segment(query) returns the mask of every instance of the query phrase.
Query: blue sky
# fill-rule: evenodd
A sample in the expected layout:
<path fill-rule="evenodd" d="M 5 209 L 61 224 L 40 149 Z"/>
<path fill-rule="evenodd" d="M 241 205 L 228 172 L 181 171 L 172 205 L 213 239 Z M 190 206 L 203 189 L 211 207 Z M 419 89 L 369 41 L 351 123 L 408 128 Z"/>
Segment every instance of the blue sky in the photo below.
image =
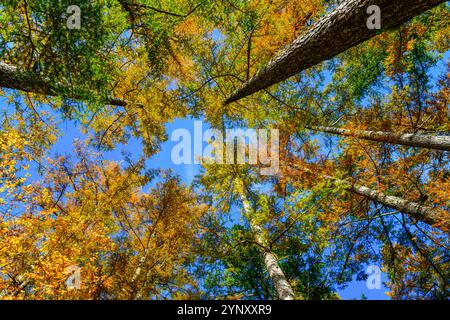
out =
<path fill-rule="evenodd" d="M 146 161 L 147 168 L 170 169 L 175 173 L 179 175 L 184 183 L 188 186 L 193 180 L 195 175 L 199 173 L 200 166 L 195 164 L 187 165 L 175 165 L 171 159 L 171 154 L 172 148 L 179 142 L 170 140 L 172 132 L 177 129 L 185 129 L 189 131 L 193 137 L 194 120 L 188 119 L 178 119 L 173 122 L 166 124 L 166 129 L 169 139 L 168 141 L 162 144 L 160 152 Z M 85 137 L 74 122 L 70 121 L 62 121 L 59 126 L 61 136 L 52 148 L 50 152 L 50 156 L 72 153 L 72 146 L 75 139 L 83 140 Z M 353 281 L 343 290 L 337 291 L 343 299 L 360 299 L 363 294 L 369 299 L 389 299 L 386 294 L 387 288 L 383 287 L 380 289 L 368 289 L 365 281 Z M 130 153 L 136 160 L 142 152 L 141 144 L 138 139 L 132 138 L 127 145 L 118 145 L 115 150 L 103 153 L 103 157 L 107 160 L 119 161 L 123 160 L 122 151 Z M 431 76 L 435 79 L 445 68 L 450 58 L 450 54 L 448 51 L 435 68 L 432 69 Z M 4 98 L 0 100 L 0 111 L 9 110 Z M 40 178 L 35 168 L 31 167 L 31 180 Z M 382 275 L 382 281 L 387 280 L 385 275 Z M 203 129 L 209 128 L 205 125 Z"/>
<path fill-rule="evenodd" d="M 172 132 L 177 129 L 185 129 L 189 131 L 194 138 L 194 120 L 188 119 L 179 119 L 165 125 L 169 140 L 162 144 L 161 151 L 145 162 L 148 169 L 152 168 L 159 169 L 170 169 L 175 173 L 180 176 L 183 182 L 188 186 L 193 180 L 195 175 L 199 173 L 200 165 L 193 164 L 191 165 L 175 165 L 171 159 L 171 154 L 173 147 L 179 142 L 170 140 Z M 74 122 L 70 121 L 62 121 L 59 126 L 61 132 L 61 136 L 50 151 L 50 156 L 72 154 L 73 148 L 73 143 L 75 139 L 83 140 L 85 137 Z M 367 288 L 365 281 L 352 281 L 346 289 L 337 291 L 343 299 L 360 299 L 363 293 L 369 299 L 389 299 L 385 294 L 386 288 L 376 289 L 371 290 Z M 142 152 L 140 141 L 133 137 L 127 145 L 118 145 L 115 150 L 103 153 L 103 158 L 107 160 L 111 160 L 120 162 L 123 158 L 122 152 L 130 153 L 134 159 L 137 159 Z M 30 180 L 38 179 L 39 176 L 34 168 L 31 168 L 33 174 Z M 0 102 L 0 111 L 7 107 L 4 102 Z M 204 123 L 203 130 L 209 129 Z"/>
<path fill-rule="evenodd" d="M 166 130 L 169 140 L 162 144 L 160 152 L 155 155 L 146 161 L 146 168 L 163 169 L 171 169 L 175 174 L 179 175 L 184 183 L 188 186 L 193 180 L 195 175 L 199 173 L 200 166 L 195 164 L 187 165 L 175 165 L 171 159 L 171 151 L 178 141 L 171 141 L 170 138 L 173 131 L 177 129 L 187 129 L 193 137 L 194 120 L 190 119 L 178 119 L 173 122 L 166 124 Z M 80 131 L 78 126 L 72 121 L 61 121 L 59 127 L 61 136 L 55 144 L 51 148 L 49 156 L 71 154 L 73 150 L 73 143 L 75 139 L 84 140 L 85 136 Z M 369 299 L 386 299 L 390 298 L 385 294 L 388 288 L 374 289 L 371 290 L 367 288 L 365 281 L 353 281 L 343 290 L 338 291 L 339 295 L 344 299 L 360 299 L 363 294 Z M 111 160 L 120 162 L 123 158 L 122 152 L 130 153 L 135 160 L 142 154 L 141 142 L 135 138 L 131 138 L 128 144 L 124 145 L 118 145 L 113 151 L 105 152 L 102 157 L 107 160 Z M 450 58 L 450 54 L 448 51 L 439 62 L 436 67 L 431 70 L 431 76 L 435 79 L 446 69 L 446 65 Z M 0 98 L 0 112 L 10 110 L 4 98 Z M 31 176 L 30 180 L 40 179 L 35 166 L 30 167 Z M 385 275 L 382 275 L 382 281 L 387 280 Z M 209 128 L 204 124 L 204 130 Z M 55 118 L 58 115 L 54 114 Z"/>

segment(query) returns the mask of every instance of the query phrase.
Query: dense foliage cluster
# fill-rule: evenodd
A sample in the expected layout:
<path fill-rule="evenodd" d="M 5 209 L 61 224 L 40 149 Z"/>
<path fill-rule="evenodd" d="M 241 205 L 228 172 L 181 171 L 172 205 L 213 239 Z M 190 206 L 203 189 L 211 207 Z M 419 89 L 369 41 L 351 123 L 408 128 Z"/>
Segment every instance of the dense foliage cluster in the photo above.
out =
<path fill-rule="evenodd" d="M 0 79 L 0 276 L 0 299 L 212 299 L 275 299 L 285 295 L 300 299 L 339 299 L 337 291 L 356 278 L 364 280 L 366 265 L 379 265 L 387 277 L 388 296 L 395 299 L 449 299 L 450 262 L 449 237 L 450 215 L 450 152 L 438 143 L 416 145 L 400 140 L 403 134 L 450 139 L 450 62 L 450 10 L 446 2 L 417 16 L 398 28 L 380 31 L 376 36 L 332 58 L 242 100 L 226 105 L 222 102 L 282 50 L 336 6 L 338 1 L 308 0 L 69 0 L 0 0 L 0 66 L 14 66 L 19 84 L 28 90 L 15 90 L 12 79 Z M 218 131 L 239 127 L 280 130 L 280 170 L 276 176 L 260 176 L 259 165 L 205 165 L 190 187 L 170 172 L 146 169 L 144 161 L 156 155 L 167 138 L 165 124 L 179 118 L 202 119 Z M 51 156 L 51 150 L 61 135 L 60 129 L 66 120 L 74 121 L 84 134 L 84 141 L 76 141 L 72 155 Z M 134 139 L 141 141 L 143 148 L 140 160 L 106 161 L 102 154 Z M 76 291 L 65 285 L 71 265 L 82 269 L 82 286 Z M 81 29 L 67 28 L 68 6 L 77 5 L 81 12 Z M 275 261 L 276 267 L 268 269 L 268 261 Z M 386 134 L 369 139 L 376 131 Z"/>

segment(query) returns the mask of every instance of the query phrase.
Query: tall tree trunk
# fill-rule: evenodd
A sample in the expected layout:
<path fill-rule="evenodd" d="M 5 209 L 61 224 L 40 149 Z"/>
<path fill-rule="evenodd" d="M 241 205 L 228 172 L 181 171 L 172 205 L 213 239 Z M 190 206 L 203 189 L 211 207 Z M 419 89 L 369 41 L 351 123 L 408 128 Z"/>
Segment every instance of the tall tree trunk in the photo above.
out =
<path fill-rule="evenodd" d="M 370 16 L 367 12 L 368 6 L 375 5 L 381 9 L 381 26 L 383 30 L 399 26 L 413 17 L 446 1 L 443 0 L 348 0 L 342 2 L 337 8 L 322 18 L 309 30 L 300 36 L 286 49 L 281 52 L 240 88 L 225 100 L 225 104 L 239 100 L 256 92 L 267 88 L 323 61 L 327 60 L 372 37 L 379 34 L 379 30 L 368 29 L 367 22 Z"/>
<path fill-rule="evenodd" d="M 34 73 L 21 71 L 15 66 L 0 62 L 0 87 L 12 89 L 50 96 L 59 96 L 58 90 L 53 86 L 47 80 L 40 78 Z M 112 97 L 113 98 L 108 98 L 107 103 L 117 106 L 125 106 L 130 103 L 125 100 Z M 72 99 L 79 100 L 82 98 L 78 96 L 73 97 L 66 97 Z"/>
<path fill-rule="evenodd" d="M 359 130 L 350 130 L 331 127 L 313 126 L 306 129 L 328 133 L 352 137 L 368 140 L 415 147 L 420 147 L 439 150 L 450 151 L 450 136 L 444 136 L 424 135 L 408 133 L 403 134 L 399 134 L 391 132 Z"/>
<path fill-rule="evenodd" d="M 350 192 L 360 195 L 403 213 L 408 215 L 415 220 L 420 221 L 437 228 L 444 232 L 449 232 L 450 228 L 450 220 L 449 213 L 435 208 L 418 203 L 394 196 L 387 195 L 381 192 L 376 191 L 370 188 L 356 184 L 354 184 L 346 189 Z M 330 180 L 336 183 L 340 183 L 345 184 L 346 182 L 326 175 L 322 175 L 323 178 Z M 306 168 L 301 168 L 296 165 L 292 165 L 295 169 L 312 173 L 312 171 Z"/>
<path fill-rule="evenodd" d="M 138 284 L 138 280 L 141 274 L 146 260 L 147 260 L 148 250 L 146 249 L 140 258 L 139 257 L 137 268 L 136 268 L 132 278 L 131 281 L 132 286 L 131 290 L 132 290 L 131 294 L 130 299 L 136 300 L 141 298 L 141 294 L 139 288 L 137 288 Z"/>
<path fill-rule="evenodd" d="M 279 265 L 278 261 L 274 254 L 270 251 L 262 229 L 259 225 L 255 223 L 252 216 L 254 214 L 243 187 L 239 191 L 245 214 L 250 223 L 251 229 L 255 236 L 255 241 L 260 245 L 265 265 L 280 300 L 294 300 L 295 296 L 292 288 Z M 237 182 L 241 183 L 242 181 Z"/>
<path fill-rule="evenodd" d="M 450 230 L 450 219 L 445 219 L 444 214 L 446 214 L 431 207 L 397 197 L 388 195 L 363 186 L 357 185 L 355 184 L 348 189 L 349 191 L 362 196 L 392 208 L 400 212 L 407 214 L 416 220 L 421 221 L 430 225 L 434 225 L 446 233 Z"/>
<path fill-rule="evenodd" d="M 13 292 L 8 294 L 8 290 L 7 289 L 3 289 L 0 293 L 0 299 L 4 299 L 4 297 L 14 297 L 20 293 L 30 282 L 29 280 L 23 280 L 24 276 L 23 274 L 17 276 L 15 281 L 19 283 L 18 284 Z"/>

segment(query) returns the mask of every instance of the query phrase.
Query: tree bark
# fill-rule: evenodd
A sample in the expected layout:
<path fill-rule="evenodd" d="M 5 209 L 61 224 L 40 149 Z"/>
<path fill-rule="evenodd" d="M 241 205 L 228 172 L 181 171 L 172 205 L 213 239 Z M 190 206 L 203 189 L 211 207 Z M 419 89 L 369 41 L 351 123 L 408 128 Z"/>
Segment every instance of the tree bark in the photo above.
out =
<path fill-rule="evenodd" d="M 427 148 L 439 150 L 450 151 L 450 136 L 444 136 L 424 135 L 408 133 L 402 134 L 397 134 L 392 132 L 357 130 L 350 130 L 331 127 L 313 126 L 306 129 L 328 133 L 352 137 L 379 142 L 404 145 L 406 146 Z"/>
<path fill-rule="evenodd" d="M 225 100 L 224 105 L 239 100 L 256 92 L 267 88 L 321 62 L 329 59 L 344 51 L 365 41 L 378 34 L 380 30 L 372 30 L 367 27 L 367 21 L 372 16 L 367 13 L 367 8 L 372 5 L 378 6 L 381 10 L 381 26 L 382 30 L 397 27 L 415 16 L 446 1 L 444 0 L 348 0 L 343 2 L 330 13 L 322 18 L 309 30 L 296 39 L 288 48 L 282 51 L 254 76 Z"/>
<path fill-rule="evenodd" d="M 435 226 L 445 232 L 450 231 L 450 219 L 442 219 L 444 214 L 433 208 L 397 197 L 387 195 L 381 192 L 378 192 L 364 186 L 354 185 L 347 190 L 370 199 L 392 208 L 398 211 L 406 214 L 418 221 L 421 221 L 432 226 Z"/>
<path fill-rule="evenodd" d="M 138 279 L 142 272 L 145 262 L 147 259 L 148 254 L 148 250 L 146 249 L 140 258 L 139 257 L 137 268 L 136 268 L 132 278 L 131 281 L 132 286 L 131 290 L 131 294 L 130 298 L 133 300 L 140 299 L 141 295 L 139 288 L 137 288 L 137 285 Z"/>
<path fill-rule="evenodd" d="M 450 220 L 449 213 L 435 208 L 401 198 L 394 196 L 386 195 L 386 194 L 358 184 L 354 184 L 347 188 L 347 191 L 360 195 L 403 213 L 408 215 L 414 219 L 435 227 L 446 233 L 450 231 Z M 337 183 L 344 184 L 348 182 L 338 179 L 336 179 L 330 176 L 323 175 L 321 177 Z M 313 173 L 312 171 L 306 168 L 301 168 L 296 165 L 290 165 L 297 170 Z"/>
<path fill-rule="evenodd" d="M 0 87 L 12 89 L 49 96 L 59 96 L 58 90 L 46 80 L 39 77 L 31 72 L 26 72 L 18 70 L 15 66 L 0 62 Z M 126 106 L 131 104 L 125 100 L 113 97 L 108 99 L 107 101 L 110 105 L 119 106 Z M 75 96 L 73 97 L 66 97 L 77 100 L 82 100 L 83 97 Z"/>
<path fill-rule="evenodd" d="M 255 236 L 255 240 L 259 245 L 261 249 L 265 265 L 273 284 L 275 288 L 279 299 L 282 300 L 294 300 L 295 296 L 293 290 L 291 286 L 287 280 L 285 275 L 280 267 L 277 259 L 274 254 L 270 250 L 267 244 L 262 228 L 254 222 L 252 218 L 253 212 L 250 203 L 245 194 L 244 188 L 243 187 L 240 191 L 240 196 L 243 206 L 245 214 L 250 223 L 251 229 Z"/>

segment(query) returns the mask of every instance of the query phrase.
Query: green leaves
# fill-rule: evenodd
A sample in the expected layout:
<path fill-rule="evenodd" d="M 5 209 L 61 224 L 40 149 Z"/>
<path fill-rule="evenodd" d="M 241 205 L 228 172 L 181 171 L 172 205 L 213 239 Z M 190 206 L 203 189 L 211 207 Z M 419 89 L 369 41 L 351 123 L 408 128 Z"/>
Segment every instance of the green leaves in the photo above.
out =
<path fill-rule="evenodd" d="M 448 267 L 445 236 L 440 230 L 387 208 L 380 201 L 350 192 L 353 184 L 363 185 L 381 194 L 393 195 L 442 210 L 445 221 L 450 192 L 448 154 L 349 136 L 333 135 L 307 129 L 319 125 L 351 131 L 360 130 L 441 135 L 448 132 L 448 70 L 444 70 L 441 53 L 448 52 L 448 5 L 442 5 L 414 19 L 396 30 L 389 30 L 329 61 L 318 65 L 241 102 L 224 106 L 221 101 L 334 5 L 320 0 L 233 0 L 221 1 L 167 0 L 97 0 L 15 0 L 2 3 L 0 10 L 0 61 L 19 67 L 18 83 L 31 81 L 18 92 L 0 92 L 11 101 L 0 120 L 0 206 L 6 218 L 0 222 L 0 288 L 20 298 L 163 298 L 201 298 L 276 299 L 276 285 L 265 260 L 269 252 L 298 297 L 309 299 L 337 299 L 336 291 L 358 274 L 363 281 L 363 265 L 373 261 L 386 269 L 393 298 L 445 298 Z M 156 154 L 166 139 L 165 123 L 184 117 L 202 118 L 217 130 L 239 127 L 280 130 L 280 171 L 274 176 L 260 176 L 258 165 L 205 165 L 190 190 L 171 175 L 163 176 L 147 190 L 152 181 L 142 173 L 144 160 Z M 88 139 L 76 148 L 81 161 L 73 162 L 63 157 L 51 160 L 40 184 L 27 186 L 28 162 L 42 160 L 57 139 L 59 117 L 73 119 Z M 128 167 L 98 159 L 82 149 L 104 152 L 130 142 L 131 137 L 143 142 L 141 161 Z M 89 281 L 80 295 L 69 292 L 62 286 L 65 267 L 80 265 Z M 69 5 L 79 6 L 81 28 L 68 28 Z M 26 277 L 24 291 L 3 275 Z M 42 97 L 42 92 L 56 97 Z"/>

